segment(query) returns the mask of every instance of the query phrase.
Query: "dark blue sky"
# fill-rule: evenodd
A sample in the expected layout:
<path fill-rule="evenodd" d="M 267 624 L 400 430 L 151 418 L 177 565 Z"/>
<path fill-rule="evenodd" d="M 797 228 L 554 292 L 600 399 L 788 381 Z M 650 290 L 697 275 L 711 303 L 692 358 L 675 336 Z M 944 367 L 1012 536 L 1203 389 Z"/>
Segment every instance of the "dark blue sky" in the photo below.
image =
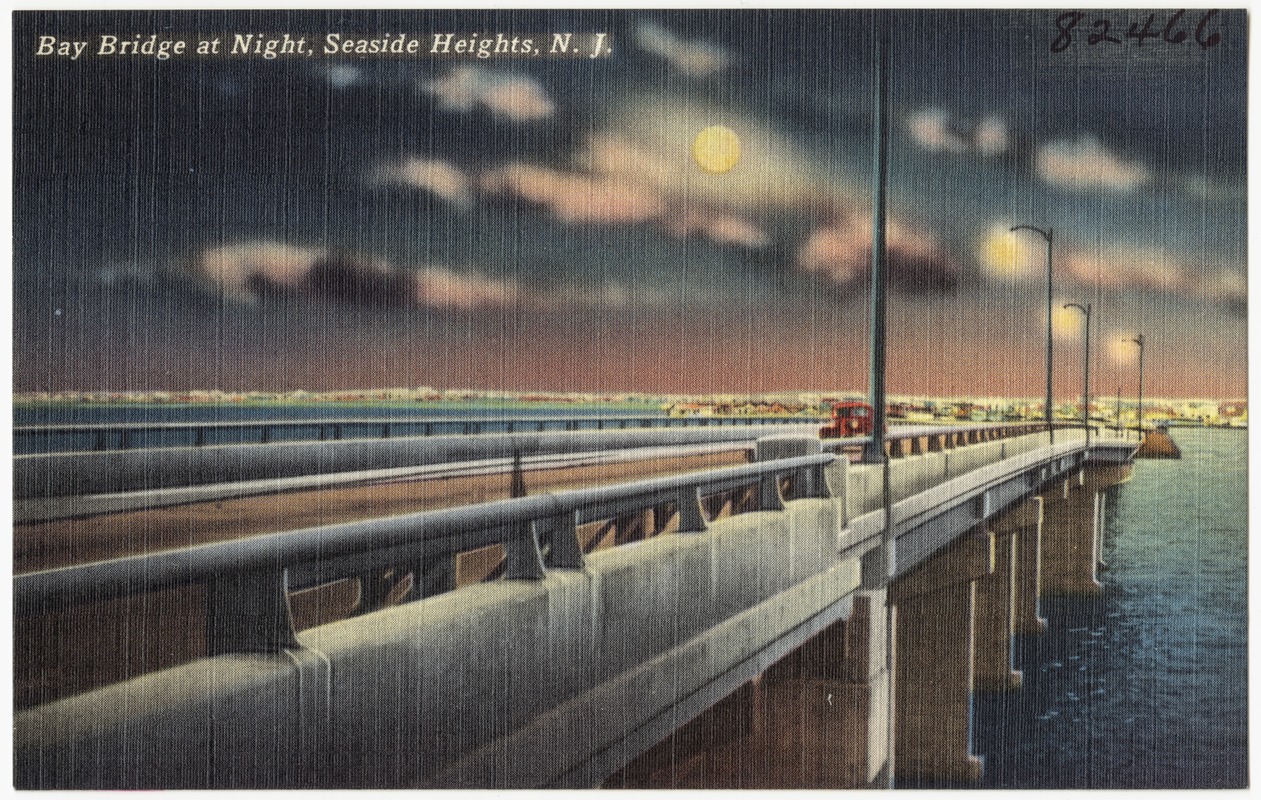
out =
<path fill-rule="evenodd" d="M 26 12 L 14 16 L 15 378 L 17 388 L 246 389 L 414 386 L 699 393 L 863 388 L 871 125 L 870 12 L 712 10 L 684 12 Z M 893 273 L 889 390 L 896 393 L 1039 395 L 1043 297 L 1042 241 L 1005 235 L 1014 223 L 1055 229 L 1056 302 L 1093 302 L 1099 386 L 1133 393 L 1134 354 L 1122 342 L 1143 331 L 1155 393 L 1242 396 L 1246 377 L 1246 14 L 1189 10 L 1165 30 L 1175 10 L 1110 12 L 892 11 L 890 257 Z M 549 41 L 553 32 L 605 33 L 612 53 L 598 58 L 429 56 L 430 35 L 440 32 Z M 304 37 L 313 55 L 98 56 L 101 35 L 230 43 L 235 33 Z M 689 155 L 696 133 L 714 124 L 736 132 L 742 152 L 729 173 L 705 174 Z M 327 33 L 347 39 L 405 35 L 423 41 L 419 56 L 320 54 Z M 1055 320 L 1064 343 L 1056 393 L 1078 392 L 1079 334 L 1070 318 Z M 36 55 L 42 37 L 90 43 L 79 59 Z"/>

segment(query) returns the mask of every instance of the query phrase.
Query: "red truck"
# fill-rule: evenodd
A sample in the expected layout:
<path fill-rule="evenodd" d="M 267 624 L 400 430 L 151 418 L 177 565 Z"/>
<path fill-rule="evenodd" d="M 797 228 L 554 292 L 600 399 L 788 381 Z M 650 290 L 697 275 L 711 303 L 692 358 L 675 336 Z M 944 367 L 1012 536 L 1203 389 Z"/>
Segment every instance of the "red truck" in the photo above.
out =
<path fill-rule="evenodd" d="M 820 428 L 819 433 L 820 438 L 838 438 L 868 435 L 872 432 L 873 418 L 872 408 L 866 403 L 852 401 L 838 403 L 832 407 L 831 421 Z"/>

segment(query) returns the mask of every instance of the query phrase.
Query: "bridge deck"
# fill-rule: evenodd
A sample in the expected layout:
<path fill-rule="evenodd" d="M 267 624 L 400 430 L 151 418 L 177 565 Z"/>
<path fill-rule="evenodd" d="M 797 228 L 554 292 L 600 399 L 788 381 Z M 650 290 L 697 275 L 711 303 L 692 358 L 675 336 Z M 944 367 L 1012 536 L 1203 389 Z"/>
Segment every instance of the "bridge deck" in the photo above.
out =
<path fill-rule="evenodd" d="M 23 573 L 275 532 L 477 503 L 510 497 L 511 473 L 393 481 L 220 500 L 137 511 L 14 525 L 14 574 Z M 529 470 L 525 474 L 528 493 L 612 484 L 627 480 L 688 472 L 746 463 L 746 451 L 740 450 L 577 467 Z"/>

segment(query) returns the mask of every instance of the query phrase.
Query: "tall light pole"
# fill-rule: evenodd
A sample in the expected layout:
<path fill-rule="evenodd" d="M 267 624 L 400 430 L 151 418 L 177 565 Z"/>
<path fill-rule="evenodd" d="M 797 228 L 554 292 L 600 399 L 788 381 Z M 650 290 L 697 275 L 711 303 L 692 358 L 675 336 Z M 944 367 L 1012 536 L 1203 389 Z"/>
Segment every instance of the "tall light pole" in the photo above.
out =
<path fill-rule="evenodd" d="M 886 460 L 884 443 L 886 410 L 885 389 L 886 326 L 886 218 L 885 197 L 888 168 L 888 87 L 889 45 L 882 12 L 876 10 L 873 28 L 874 67 L 873 77 L 874 121 L 873 154 L 873 209 L 870 292 L 868 401 L 873 413 L 870 439 L 863 451 L 863 463 L 880 463 Z"/>
<path fill-rule="evenodd" d="M 1143 432 L 1143 418 L 1142 414 L 1143 408 L 1144 355 L 1145 336 L 1140 332 L 1136 338 L 1131 341 L 1139 346 L 1139 376 L 1138 397 L 1137 420 L 1139 434 L 1139 441 L 1142 442 Z"/>
<path fill-rule="evenodd" d="M 1086 444 L 1089 448 L 1090 440 L 1089 411 L 1090 399 L 1090 336 L 1091 304 L 1087 303 L 1084 307 L 1076 303 L 1069 303 L 1064 305 L 1065 309 L 1073 308 L 1083 312 L 1085 319 L 1084 360 L 1083 419 L 1086 436 Z"/>
<path fill-rule="evenodd" d="M 1045 363 L 1046 381 L 1044 404 L 1045 419 L 1050 433 L 1050 443 L 1054 443 L 1052 385 L 1053 344 L 1052 329 L 1052 252 L 1053 230 L 1049 228 L 1044 230 L 1037 227 L 1026 225 L 1012 226 L 1010 231 L 1027 230 L 1037 233 L 1045 239 L 1046 245 L 1046 345 Z"/>

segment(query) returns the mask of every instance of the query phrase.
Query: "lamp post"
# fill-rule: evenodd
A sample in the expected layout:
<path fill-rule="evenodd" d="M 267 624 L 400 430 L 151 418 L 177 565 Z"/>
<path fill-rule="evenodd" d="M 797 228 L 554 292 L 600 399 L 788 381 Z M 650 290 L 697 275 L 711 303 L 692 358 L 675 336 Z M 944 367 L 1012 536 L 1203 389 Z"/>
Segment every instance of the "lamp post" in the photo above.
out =
<path fill-rule="evenodd" d="M 1139 346 L 1139 378 L 1138 397 L 1137 420 L 1139 441 L 1141 443 L 1143 435 L 1143 419 L 1142 414 L 1143 406 L 1144 352 L 1145 338 L 1143 334 L 1139 333 L 1136 338 L 1131 341 Z"/>
<path fill-rule="evenodd" d="M 1009 231 L 1028 230 L 1037 233 L 1045 239 L 1046 245 L 1046 347 L 1045 361 L 1046 381 L 1044 404 L 1045 419 L 1050 433 L 1050 443 L 1054 443 L 1052 384 L 1053 347 L 1052 326 L 1052 251 L 1053 231 L 1049 228 L 1045 230 L 1030 225 L 1015 225 Z"/>
<path fill-rule="evenodd" d="M 874 69 L 873 76 L 873 222 L 871 254 L 871 274 L 868 367 L 868 401 L 873 415 L 870 439 L 863 450 L 863 463 L 881 463 L 885 461 L 885 426 L 886 408 L 885 385 L 886 335 L 886 191 L 888 168 L 888 98 L 889 45 L 883 14 L 877 10 L 873 28 Z"/>
<path fill-rule="evenodd" d="M 1090 334 L 1091 304 L 1087 302 L 1085 306 L 1075 303 L 1069 303 L 1062 306 L 1066 309 L 1072 308 L 1081 311 L 1085 316 L 1084 361 L 1083 420 L 1086 436 L 1086 444 L 1089 448 L 1090 440 L 1089 411 L 1090 399 Z"/>

